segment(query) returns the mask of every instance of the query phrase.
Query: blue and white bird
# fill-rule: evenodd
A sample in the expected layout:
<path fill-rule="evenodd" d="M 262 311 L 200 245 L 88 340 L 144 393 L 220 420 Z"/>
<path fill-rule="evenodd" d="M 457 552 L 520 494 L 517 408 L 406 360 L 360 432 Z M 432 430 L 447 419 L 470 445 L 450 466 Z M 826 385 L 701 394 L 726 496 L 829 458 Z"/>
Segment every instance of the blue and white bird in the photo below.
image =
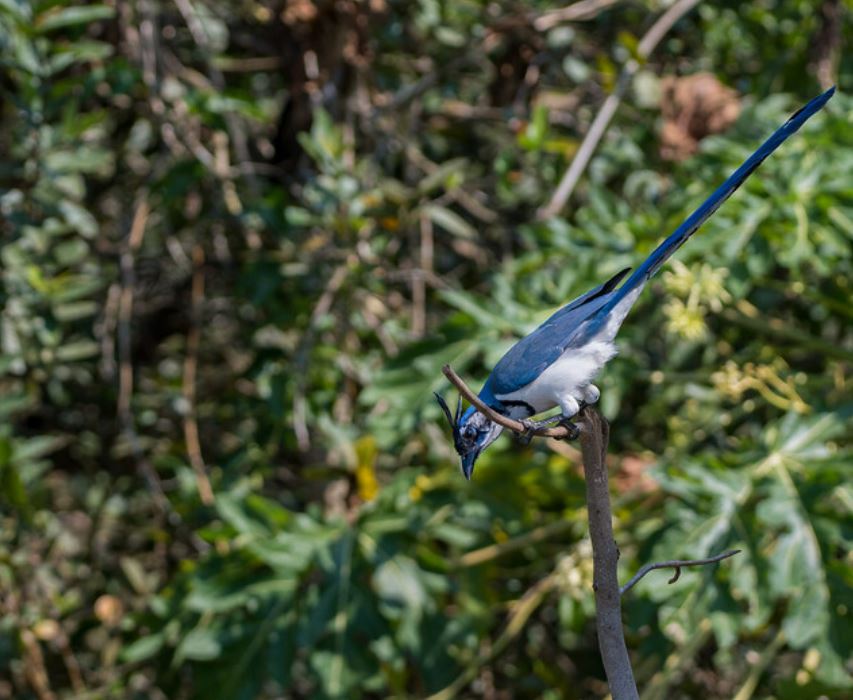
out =
<path fill-rule="evenodd" d="M 794 114 L 776 131 L 692 214 L 667 238 L 663 241 L 622 285 L 618 286 L 631 269 L 622 270 L 606 282 L 574 300 L 556 312 L 534 331 L 510 348 L 493 369 L 479 394 L 480 399 L 496 412 L 538 428 L 541 424 L 529 422 L 531 417 L 558 406 L 561 410 L 558 423 L 566 426 L 575 437 L 579 431 L 571 421 L 583 405 L 596 403 L 601 393 L 592 381 L 606 363 L 616 355 L 615 336 L 646 283 L 663 264 L 778 147 L 824 106 L 834 93 L 834 87 L 811 101 Z M 462 414 L 460 399 L 454 416 L 442 398 L 435 394 L 451 425 L 464 476 L 470 479 L 477 458 L 499 435 L 504 429 L 471 406 Z"/>

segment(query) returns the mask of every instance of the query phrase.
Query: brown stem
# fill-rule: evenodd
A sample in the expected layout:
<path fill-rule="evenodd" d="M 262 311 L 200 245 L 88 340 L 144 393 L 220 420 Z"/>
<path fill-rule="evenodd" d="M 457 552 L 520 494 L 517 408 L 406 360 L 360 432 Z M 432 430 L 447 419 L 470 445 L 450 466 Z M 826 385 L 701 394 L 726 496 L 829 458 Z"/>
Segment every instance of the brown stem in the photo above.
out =
<path fill-rule="evenodd" d="M 460 394 L 489 419 L 503 427 L 519 434 L 528 434 L 529 429 L 521 422 L 499 414 L 486 405 L 465 383 L 454 371 L 449 365 L 445 365 L 441 370 L 451 383 L 459 390 Z M 569 430 L 561 425 L 556 427 L 548 427 L 532 431 L 534 435 L 562 439 L 569 437 Z"/>
<path fill-rule="evenodd" d="M 533 27 L 538 31 L 542 32 L 547 31 L 563 23 L 580 21 L 592 19 L 604 10 L 616 4 L 620 0 L 581 0 L 565 7 L 548 11 L 533 20 Z"/>
<path fill-rule="evenodd" d="M 152 494 L 157 505 L 164 513 L 169 511 L 168 501 L 165 495 L 157 472 L 144 454 L 136 428 L 134 414 L 132 408 L 132 399 L 134 384 L 134 370 L 132 352 L 132 328 L 134 299 L 136 282 L 135 263 L 136 254 L 142 245 L 150 211 L 147 192 L 143 191 L 135 210 L 125 246 L 120 256 L 120 271 L 121 281 L 118 302 L 116 327 L 119 362 L 117 413 L 124 435 L 128 441 L 138 469 Z"/>
<path fill-rule="evenodd" d="M 293 428 L 300 451 L 307 451 L 310 447 L 310 434 L 308 429 L 307 410 L 307 399 L 306 395 L 308 380 L 307 375 L 310 362 L 310 355 L 314 340 L 317 322 L 329 312 L 336 297 L 356 261 L 355 256 L 350 256 L 335 269 L 312 312 L 307 329 L 300 340 L 297 352 L 295 365 L 296 387 L 293 400 Z"/>
<path fill-rule="evenodd" d="M 609 424 L 595 409 L 585 408 L 581 414 L 581 434 L 580 439 L 586 484 L 586 496 L 594 565 L 593 582 L 596 606 L 596 624 L 600 651 L 613 700 L 638 700 L 639 696 L 634 679 L 623 631 L 621 615 L 621 599 L 617 571 L 619 552 L 613 537 L 612 520 L 606 463 L 606 455 L 609 436 Z"/>
<path fill-rule="evenodd" d="M 30 629 L 20 629 L 20 638 L 23 649 L 23 655 L 26 661 L 24 665 L 24 674 L 38 700 L 55 700 L 56 696 L 51 687 L 47 670 L 41 648 L 35 635 Z"/>
<path fill-rule="evenodd" d="M 186 402 L 183 426 L 188 457 L 195 474 L 198 493 L 203 503 L 208 506 L 214 504 L 214 495 L 204 461 L 200 442 L 196 410 L 196 380 L 201 329 L 201 310 L 204 294 L 204 254 L 202 246 L 198 244 L 193 249 L 194 270 L 192 279 L 191 298 L 191 321 L 186 343 L 186 355 L 184 363 L 182 393 Z"/>

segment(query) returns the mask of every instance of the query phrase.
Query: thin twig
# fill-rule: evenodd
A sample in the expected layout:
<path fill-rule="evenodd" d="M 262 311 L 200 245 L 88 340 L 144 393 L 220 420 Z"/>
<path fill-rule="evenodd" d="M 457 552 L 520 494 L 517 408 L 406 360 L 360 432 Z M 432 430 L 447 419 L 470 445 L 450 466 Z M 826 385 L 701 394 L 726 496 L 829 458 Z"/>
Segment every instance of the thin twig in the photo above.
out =
<path fill-rule="evenodd" d="M 643 693 L 643 700 L 669 700 L 672 696 L 669 686 L 684 674 L 701 649 L 705 648 L 712 635 L 712 627 L 708 617 L 700 620 L 696 627 L 682 644 L 678 644 L 662 663 L 657 662 L 657 669 L 645 685 Z M 679 606 L 680 611 L 687 608 L 694 599 L 691 593 L 686 602 Z"/>
<path fill-rule="evenodd" d="M 581 430 L 580 441 L 583 458 L 590 537 L 593 551 L 593 585 L 596 607 L 596 620 L 599 648 L 613 700 L 638 700 L 639 697 L 624 636 L 621 615 L 621 598 L 619 589 L 617 567 L 619 553 L 613 534 L 606 456 L 609 437 L 609 424 L 595 409 L 585 408 L 581 414 Z"/>
<path fill-rule="evenodd" d="M 426 323 L 426 273 L 432 270 L 433 250 L 433 233 L 432 220 L 425 214 L 420 215 L 420 265 L 413 273 L 411 282 L 412 290 L 412 316 L 411 329 L 413 337 L 420 338 L 424 335 Z"/>
<path fill-rule="evenodd" d="M 530 430 L 521 422 L 499 414 L 486 405 L 464 382 L 449 365 L 445 365 L 441 370 L 447 378 L 459 391 L 462 396 L 479 411 L 492 421 L 511 431 L 524 435 L 532 433 L 533 435 L 563 439 L 569 437 L 569 430 L 563 426 L 552 427 Z"/>
<path fill-rule="evenodd" d="M 113 282 L 108 289 L 106 300 L 103 307 L 103 314 L 96 327 L 96 334 L 100 340 L 101 352 L 100 369 L 102 378 L 110 382 L 115 378 L 117 369 L 115 351 L 116 337 L 115 333 L 118 321 L 119 303 L 121 296 L 121 285 L 117 282 Z"/>
<path fill-rule="evenodd" d="M 169 512 L 170 508 L 157 472 L 147 459 L 142 448 L 136 428 L 132 408 L 134 373 L 132 353 L 132 328 L 134 297 L 136 280 L 135 267 L 135 256 L 142 244 L 150 211 L 147 195 L 144 191 L 135 211 L 128 236 L 127 243 L 120 257 L 121 289 L 119 295 L 117 329 L 119 365 L 117 412 L 124 436 L 128 441 L 138 469 L 152 494 L 155 502 L 162 512 Z"/>
<path fill-rule="evenodd" d="M 671 584 L 676 582 L 680 576 L 682 567 L 688 567 L 705 565 L 719 562 L 740 552 L 742 550 L 736 549 L 725 552 L 709 558 L 688 560 L 672 560 L 647 564 L 642 567 L 629 581 L 620 588 L 620 594 L 624 595 L 629 590 L 635 585 L 647 574 L 653 570 L 667 568 L 674 568 L 676 573 L 669 579 L 667 583 Z"/>
<path fill-rule="evenodd" d="M 619 2 L 619 0 L 581 0 L 566 7 L 548 11 L 537 17 L 533 21 L 533 27 L 538 31 L 547 31 L 564 22 L 588 20 L 594 18 L 602 11 Z"/>
<path fill-rule="evenodd" d="M 215 88 L 220 91 L 224 91 L 226 84 L 225 78 L 217 66 L 213 57 L 211 44 L 203 23 L 197 15 L 194 6 L 187 0 L 174 0 L 207 66 L 208 75 Z M 234 147 L 239 163 L 246 163 L 250 161 L 250 155 L 246 135 L 246 130 L 234 112 L 229 110 L 225 112 L 224 118 L 230 139 Z M 253 172 L 250 170 L 243 173 L 253 194 L 257 195 L 259 191 L 259 186 Z"/>
<path fill-rule="evenodd" d="M 355 263 L 355 256 L 350 256 L 339 265 L 333 272 L 312 312 L 307 328 L 300 341 L 296 355 L 295 370 L 296 386 L 293 399 L 293 427 L 299 449 L 304 452 L 310 448 L 310 436 L 307 423 L 307 400 L 306 393 L 308 381 L 307 375 L 310 362 L 310 355 L 314 342 L 317 324 L 322 317 L 329 313 L 336 296 L 346 279 L 350 270 Z"/>
<path fill-rule="evenodd" d="M 762 676 L 766 671 L 768 666 L 777 656 L 786 642 L 784 629 L 780 628 L 775 636 L 772 640 L 765 648 L 757 660 L 753 663 L 749 674 L 743 685 L 733 697 L 733 700 L 750 700 L 754 695 L 755 691 Z"/>
<path fill-rule="evenodd" d="M 457 73 L 476 53 L 472 48 L 455 56 L 446 64 L 434 67 L 413 83 L 409 83 L 397 93 L 381 102 L 373 110 L 370 118 L 375 119 L 382 113 L 392 112 L 400 110 L 438 84 L 439 80 L 447 74 Z M 481 46 L 482 42 L 477 42 L 476 47 Z"/>
<path fill-rule="evenodd" d="M 120 262 L 122 277 L 122 287 L 119 302 L 119 321 L 118 332 L 120 364 L 117 411 L 122 418 L 128 414 L 133 390 L 133 368 L 131 359 L 130 330 L 133 308 L 135 277 L 135 257 L 143 239 L 150 209 L 147 197 L 144 194 L 135 211 L 128 236 L 128 243 L 121 255 Z"/>
<path fill-rule="evenodd" d="M 196 412 L 196 378 L 200 340 L 201 310 L 204 294 L 204 254 L 202 246 L 197 243 L 193 250 L 194 271 L 192 276 L 191 299 L 191 319 L 186 344 L 186 355 L 184 363 L 182 392 L 186 403 L 183 421 L 183 429 L 188 457 L 195 474 L 198 493 L 203 503 L 208 506 L 214 503 L 213 491 L 207 472 L 201 449 Z"/>
<path fill-rule="evenodd" d="M 82 670 L 80 664 L 73 651 L 67 634 L 64 628 L 59 623 L 57 636 L 55 639 L 55 643 L 58 648 L 64 664 L 75 696 L 78 697 L 88 691 L 83 679 Z"/>
<path fill-rule="evenodd" d="M 475 196 L 461 186 L 445 189 L 445 195 L 456 202 L 477 219 L 487 223 L 495 223 L 499 218 L 497 213 L 480 202 Z M 398 137 L 392 136 L 395 145 L 400 147 L 411 162 L 428 176 L 433 176 L 443 167 L 447 167 L 450 162 L 445 162 L 440 165 L 429 159 L 416 145 Z"/>
<path fill-rule="evenodd" d="M 38 700 L 55 700 L 56 696 L 51 687 L 47 670 L 41 648 L 34 633 L 29 629 L 20 629 L 19 635 L 26 661 L 24 665 L 24 674 Z"/>
<path fill-rule="evenodd" d="M 637 48 L 637 54 L 640 60 L 630 59 L 622 69 L 613 91 L 605 100 L 583 140 L 581 145 L 548 204 L 537 212 L 537 217 L 541 220 L 556 216 L 565 206 L 606 130 L 634 76 L 641 66 L 640 61 L 645 61 L 657 45 L 674 24 L 697 5 L 701 0 L 679 0 L 662 14 L 640 41 Z"/>
<path fill-rule="evenodd" d="M 458 558 L 457 565 L 461 567 L 471 567 L 479 565 L 509 553 L 543 541 L 551 537 L 572 529 L 576 523 L 570 520 L 563 519 L 534 529 L 519 536 L 466 553 Z"/>

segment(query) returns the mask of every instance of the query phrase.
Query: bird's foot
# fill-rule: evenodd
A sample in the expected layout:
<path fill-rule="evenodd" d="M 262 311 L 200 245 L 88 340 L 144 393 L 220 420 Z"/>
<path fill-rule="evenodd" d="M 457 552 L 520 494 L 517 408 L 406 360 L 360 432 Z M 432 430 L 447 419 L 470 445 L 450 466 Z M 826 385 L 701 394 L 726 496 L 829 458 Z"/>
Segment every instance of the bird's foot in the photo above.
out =
<path fill-rule="evenodd" d="M 523 446 L 529 445 L 533 438 L 535 433 L 533 428 L 529 426 L 527 420 L 522 419 L 520 422 L 525 426 L 525 432 L 516 434 L 516 437 L 519 443 Z"/>
<path fill-rule="evenodd" d="M 564 416 L 556 415 L 542 420 L 522 419 L 518 422 L 521 422 L 529 432 L 535 432 L 557 425 Z"/>
<path fill-rule="evenodd" d="M 525 427 L 525 432 L 518 434 L 518 441 L 523 445 L 528 445 L 539 430 L 546 426 L 543 425 L 544 421 L 536 421 L 528 419 L 520 419 L 519 422 Z"/>
<path fill-rule="evenodd" d="M 582 391 L 583 402 L 582 400 L 581 405 L 591 405 L 597 403 L 600 397 L 600 390 L 594 384 L 590 384 Z"/>
<path fill-rule="evenodd" d="M 520 419 L 519 421 L 525 428 L 525 432 L 520 434 L 518 438 L 522 445 L 526 445 L 530 443 L 533 437 L 540 433 L 543 430 L 553 426 L 559 423 L 561 416 L 557 415 L 549 418 L 537 421 L 530 419 Z"/>
<path fill-rule="evenodd" d="M 577 424 L 572 421 L 570 417 L 563 416 L 559 416 L 560 420 L 557 422 L 557 426 L 566 428 L 567 432 L 566 437 L 560 438 L 554 438 L 556 439 L 572 441 L 577 440 L 580 435 L 580 429 Z"/>
<path fill-rule="evenodd" d="M 580 434 L 580 428 L 572 421 L 572 417 L 559 414 L 539 421 L 528 419 L 521 419 L 520 421 L 525 428 L 525 432 L 519 435 L 519 441 L 524 445 L 529 444 L 533 437 L 543 430 L 553 427 L 565 427 L 568 433 L 565 438 L 557 438 L 555 439 L 576 440 Z M 581 403 L 581 408 L 585 407 L 585 404 Z"/>

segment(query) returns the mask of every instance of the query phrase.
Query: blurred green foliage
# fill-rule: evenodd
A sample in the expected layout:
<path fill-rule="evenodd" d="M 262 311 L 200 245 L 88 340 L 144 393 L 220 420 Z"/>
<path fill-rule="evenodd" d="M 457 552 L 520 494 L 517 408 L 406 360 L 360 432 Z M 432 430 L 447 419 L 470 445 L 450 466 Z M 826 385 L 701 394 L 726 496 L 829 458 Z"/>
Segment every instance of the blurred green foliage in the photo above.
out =
<path fill-rule="evenodd" d="M 0 698 L 508 697 L 587 698 L 607 693 L 595 641 L 582 477 L 573 446 L 540 442 L 525 449 L 504 438 L 481 459 L 471 484 L 462 479 L 433 391 L 450 395 L 439 369 L 446 361 L 474 382 L 515 341 L 567 300 L 639 260 L 795 108 L 820 90 L 816 76 L 838 80 L 839 93 L 727 203 L 646 291 L 620 334 L 622 352 L 601 377 L 602 409 L 612 421 L 611 456 L 623 581 L 646 561 L 744 550 L 719 566 L 688 571 L 671 587 L 653 573 L 626 597 L 625 625 L 643 698 L 851 698 L 851 505 L 853 198 L 850 59 L 839 40 L 850 33 L 849 0 L 704 3 L 676 24 L 641 71 L 561 218 L 536 220 L 640 35 L 670 2 L 604 3 L 569 22 L 548 3 L 490 2 L 140 0 L 134 3 L 0 0 L 0 417 Z M 660 78 L 709 71 L 742 94 L 740 119 L 680 164 L 660 158 Z"/>

